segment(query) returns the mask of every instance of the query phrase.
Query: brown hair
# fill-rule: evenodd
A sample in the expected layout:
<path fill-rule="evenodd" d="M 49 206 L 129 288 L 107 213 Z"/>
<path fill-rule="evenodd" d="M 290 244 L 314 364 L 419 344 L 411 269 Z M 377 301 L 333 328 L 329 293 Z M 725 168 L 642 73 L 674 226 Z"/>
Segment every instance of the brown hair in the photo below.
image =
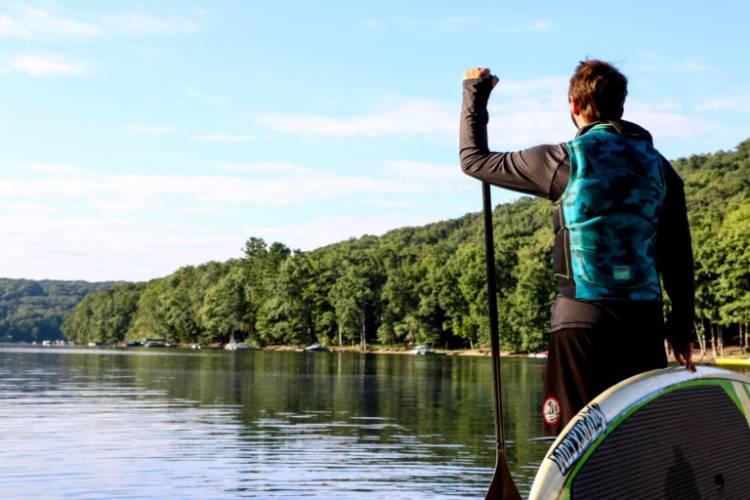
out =
<path fill-rule="evenodd" d="M 570 80 L 568 95 L 570 100 L 574 100 L 578 105 L 583 118 L 590 123 L 602 120 L 616 120 L 621 118 L 624 110 L 624 104 L 627 93 L 627 78 L 612 65 L 606 62 L 594 59 L 580 62 Z"/>

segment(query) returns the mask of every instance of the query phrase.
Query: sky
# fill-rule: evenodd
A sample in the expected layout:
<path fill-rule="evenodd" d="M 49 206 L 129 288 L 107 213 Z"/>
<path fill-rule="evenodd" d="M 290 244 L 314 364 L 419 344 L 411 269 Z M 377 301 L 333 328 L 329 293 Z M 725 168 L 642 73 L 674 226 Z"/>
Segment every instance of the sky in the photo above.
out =
<path fill-rule="evenodd" d="M 490 101 L 490 148 L 499 151 L 570 140 L 575 132 L 566 107 L 567 82 L 578 61 L 588 57 L 612 61 L 630 80 L 624 118 L 651 130 L 658 150 L 671 159 L 732 148 L 750 136 L 750 5 L 742 1 L 619 2 L 401 1 L 181 1 L 0 2 L 0 277 L 41 279 L 144 280 L 164 276 L 182 266 L 241 257 L 244 241 L 252 235 L 305 251 L 349 238 L 458 217 L 481 209 L 481 184 L 461 173 L 458 161 L 458 123 L 463 69 L 488 66 L 501 80 Z M 509 202 L 519 195 L 496 188 L 494 202 Z"/>

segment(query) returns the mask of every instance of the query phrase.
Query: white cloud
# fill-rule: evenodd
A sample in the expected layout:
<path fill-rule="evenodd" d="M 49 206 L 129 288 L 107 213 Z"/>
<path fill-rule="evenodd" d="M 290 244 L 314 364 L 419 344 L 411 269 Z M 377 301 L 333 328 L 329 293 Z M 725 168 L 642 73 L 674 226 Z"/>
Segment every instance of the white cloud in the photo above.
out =
<path fill-rule="evenodd" d="M 368 18 L 364 20 L 362 24 L 368 29 L 373 30 L 377 30 L 381 28 L 382 27 L 382 23 L 376 19 L 372 18 Z"/>
<path fill-rule="evenodd" d="M 474 32 L 487 32 L 515 34 L 526 33 L 536 33 L 548 31 L 555 27 L 554 23 L 545 19 L 539 19 L 527 22 L 507 23 L 500 25 L 491 18 L 483 17 L 459 16 L 450 16 L 441 18 L 431 19 L 407 17 L 398 17 L 392 22 L 400 28 L 434 30 L 449 32 L 464 30 L 470 30 Z M 365 20 L 364 25 L 370 29 L 379 29 L 383 23 L 378 20 L 370 18 Z"/>
<path fill-rule="evenodd" d="M 70 39 L 91 40 L 122 37 L 169 36 L 191 33 L 200 30 L 200 25 L 192 19 L 142 12 L 132 12 L 109 15 L 105 15 L 92 12 L 72 12 L 67 8 L 64 13 L 54 4 L 46 3 L 28 3 L 16 2 L 4 4 L 0 9 L 0 37 L 30 40 Z"/>
<path fill-rule="evenodd" d="M 569 78 L 564 76 L 558 76 L 540 77 L 527 80 L 505 80 L 502 75 L 499 75 L 500 81 L 493 92 L 502 96 L 523 97 L 532 97 L 536 99 L 548 99 L 553 98 L 566 103 Z"/>
<path fill-rule="evenodd" d="M 237 134 L 215 133 L 209 133 L 195 136 L 195 139 L 200 142 L 213 143 L 245 143 L 255 140 L 254 136 L 246 134 Z"/>
<path fill-rule="evenodd" d="M 509 26 L 503 26 L 500 28 L 502 31 L 514 33 L 536 33 L 549 31 L 555 27 L 554 23 L 548 20 L 541 19 L 529 23 Z"/>
<path fill-rule="evenodd" d="M 60 74 L 75 75 L 82 75 L 87 73 L 86 69 L 81 65 L 69 62 L 57 57 L 34 55 L 19 55 L 11 58 L 8 64 L 13 68 L 24 73 L 34 76 L 39 76 Z"/>
<path fill-rule="evenodd" d="M 750 95 L 746 95 L 744 96 L 737 96 L 710 98 L 698 103 L 695 107 L 696 111 L 713 112 L 719 111 L 740 112 L 750 112 Z"/>
<path fill-rule="evenodd" d="M 568 78 L 560 76 L 552 76 L 521 81 L 517 80 L 501 81 L 493 92 L 494 96 L 488 107 L 491 116 L 488 131 L 491 149 L 505 151 L 529 147 L 537 144 L 562 142 L 571 138 L 575 134 L 575 129 L 570 119 L 567 98 Z"/>
<path fill-rule="evenodd" d="M 228 97 L 217 96 L 206 93 L 191 85 L 185 85 L 182 90 L 184 95 L 194 100 L 213 106 L 222 106 L 228 103 L 229 101 Z"/>
<path fill-rule="evenodd" d="M 309 167 L 300 165 L 290 162 L 262 162 L 238 163 L 212 162 L 207 165 L 216 170 L 227 172 L 248 174 L 289 173 L 308 175 L 314 174 L 315 170 Z"/>
<path fill-rule="evenodd" d="M 410 162 L 394 162 L 369 168 L 359 167 L 357 175 L 344 175 L 292 163 L 212 164 L 213 168 L 235 174 L 231 175 L 193 175 L 96 173 L 70 170 L 34 167 L 40 175 L 3 179 L 0 183 L 0 200 L 53 203 L 62 202 L 79 204 L 83 209 L 94 208 L 106 214 L 128 216 L 136 213 L 152 211 L 167 204 L 174 208 L 224 207 L 228 204 L 263 206 L 298 205 L 319 200 L 423 194 L 432 190 L 464 189 L 469 179 L 461 176 L 458 167 Z M 49 173 L 68 173 L 63 178 Z"/>
<path fill-rule="evenodd" d="M 17 4 L 6 4 L 5 8 L 6 12 L 0 15 L 0 36 L 11 38 L 46 38 L 63 36 L 67 37 L 84 38 L 97 37 L 103 35 L 102 28 L 92 23 L 76 20 L 69 17 L 53 13 L 43 8 L 32 5 L 15 3 Z"/>
<path fill-rule="evenodd" d="M 562 142 L 573 137 L 575 130 L 569 116 L 569 111 L 565 104 L 548 102 L 547 105 L 534 101 L 525 101 L 521 100 L 491 108 L 491 119 L 488 132 L 491 150 L 507 151 L 529 147 L 536 144 L 555 143 Z"/>
<path fill-rule="evenodd" d="M 383 199 L 368 199 L 361 202 L 371 206 L 383 207 L 388 208 L 410 208 L 408 209 L 423 208 L 424 205 L 406 201 L 402 201 Z"/>
<path fill-rule="evenodd" d="M 183 265 L 195 265 L 211 260 L 224 260 L 241 255 L 242 235 L 228 234 L 201 225 L 157 222 L 153 219 L 95 216 L 80 217 L 56 214 L 52 217 L 44 213 L 9 213 L 5 209 L 0 214 L 4 240 L 3 257 L 0 261 L 0 276 L 25 278 L 106 280 L 113 279 L 143 280 L 166 275 Z"/>
<path fill-rule="evenodd" d="M 117 32 L 124 35 L 141 36 L 153 36 L 176 35 L 192 33 L 200 30 L 200 26 L 195 22 L 191 20 L 178 18 L 167 18 L 143 14 L 122 14 L 108 19 L 107 23 L 116 29 Z"/>
<path fill-rule="evenodd" d="M 719 72 L 720 68 L 714 65 L 709 64 L 697 58 L 692 58 L 678 59 L 665 57 L 652 53 L 647 53 L 642 56 L 642 60 L 630 66 L 634 69 L 647 72 L 660 71 L 668 71 L 680 73 L 702 73 Z"/>
<path fill-rule="evenodd" d="M 459 124 L 459 110 L 456 102 L 428 99 L 403 99 L 386 101 L 377 109 L 357 115 L 344 117 L 304 114 L 272 114 L 256 117 L 259 124 L 275 132 L 300 135 L 325 136 L 339 138 L 384 136 L 388 135 L 437 137 L 453 142 L 457 141 Z M 527 146 L 531 144 L 559 141 L 571 135 L 571 125 L 567 107 L 567 77 L 555 76 L 523 80 L 506 80 L 501 77 L 501 82 L 495 90 L 489 106 L 492 116 L 489 132 L 496 146 L 502 149 Z"/>
<path fill-rule="evenodd" d="M 370 216 L 345 216 L 317 218 L 287 227 L 275 225 L 251 224 L 224 231 L 194 224 L 160 222 L 150 219 L 103 216 L 67 217 L 52 217 L 44 213 L 14 214 L 3 210 L 0 215 L 5 244 L 0 265 L 0 276 L 43 279 L 132 280 L 145 280 L 169 274 L 181 266 L 240 257 L 243 240 L 252 234 L 270 241 L 281 241 L 293 248 L 309 250 L 338 241 L 367 234 L 378 235 L 399 227 L 421 225 L 433 222 L 435 218 L 413 215 L 412 209 L 402 213 L 391 212 Z"/>
<path fill-rule="evenodd" d="M 379 110 L 359 116 L 341 118 L 321 115 L 299 114 L 270 114 L 257 117 L 259 124 L 273 131 L 286 133 L 344 137 L 362 136 L 369 137 L 398 134 L 408 136 L 415 135 L 453 133 L 457 132 L 457 111 L 455 103 L 423 99 L 411 99 L 387 103 Z"/>
<path fill-rule="evenodd" d="M 311 250 L 331 243 L 365 235 L 381 235 L 393 229 L 408 226 L 419 226 L 434 222 L 434 217 L 413 215 L 413 209 L 403 213 L 395 213 L 391 212 L 372 216 L 345 216 L 321 218 L 301 223 L 291 228 L 259 225 L 252 225 L 245 228 L 245 234 L 257 235 L 268 241 L 281 241 L 292 249 Z"/>
<path fill-rule="evenodd" d="M 441 31 L 452 31 L 463 30 L 472 27 L 475 23 L 476 20 L 472 18 L 464 16 L 451 16 L 436 20 L 432 23 L 435 28 Z"/>
<path fill-rule="evenodd" d="M 370 167 L 359 167 L 357 175 L 343 175 L 292 163 L 212 164 L 212 168 L 229 173 L 225 175 L 105 174 L 71 168 L 41 164 L 28 164 L 24 167 L 31 175 L 3 179 L 0 183 L 0 203 L 10 204 L 27 203 L 72 207 L 81 212 L 92 212 L 111 217 L 125 217 L 146 216 L 154 212 L 189 213 L 209 213 L 234 209 L 239 206 L 249 207 L 296 206 L 330 200 L 350 203 L 354 200 L 375 199 L 397 201 L 404 195 L 411 197 L 435 193 L 458 192 L 471 188 L 472 180 L 462 174 L 457 166 L 408 161 L 395 161 Z"/>
<path fill-rule="evenodd" d="M 455 102 L 419 99 L 390 100 L 378 109 L 357 115 L 344 116 L 276 114 L 257 117 L 258 124 L 276 132 L 299 135 L 322 136 L 337 138 L 370 137 L 396 135 L 404 137 L 415 136 L 452 143 L 458 139 L 459 118 L 458 107 Z M 568 77 L 559 76 L 544 77 L 527 80 L 504 80 L 501 74 L 501 81 L 494 91 L 489 103 L 490 121 L 488 127 L 490 148 L 499 151 L 508 151 L 538 144 L 563 142 L 572 138 L 575 132 L 567 102 Z M 628 100 L 624 119 L 633 121 L 648 129 L 660 140 L 688 140 L 699 136 L 705 138 L 724 136 L 727 131 L 719 122 L 693 115 L 676 101 L 649 103 Z M 748 100 L 732 98 L 707 101 L 702 104 L 703 110 L 746 109 Z"/>
<path fill-rule="evenodd" d="M 723 125 L 716 121 L 674 111 L 665 111 L 657 110 L 639 103 L 634 103 L 626 107 L 624 118 L 637 123 L 650 131 L 657 142 L 666 139 L 685 139 L 713 137 L 724 135 L 727 131 Z"/>
<path fill-rule="evenodd" d="M 0 218 L 5 246 L 0 264 L 0 276 L 78 279 L 146 279 L 170 273 L 179 266 L 239 256 L 243 238 L 253 234 L 285 242 L 291 246 L 308 249 L 365 233 L 376 234 L 402 226 L 427 223 L 435 218 L 422 211 L 416 216 L 413 206 L 406 207 L 399 200 L 446 190 L 459 190 L 474 182 L 461 174 L 457 166 L 399 161 L 370 167 L 359 166 L 357 175 L 344 175 L 292 163 L 215 163 L 210 166 L 220 172 L 215 175 L 98 173 L 60 165 L 33 163 L 23 165 L 24 175 L 9 173 L 0 177 Z M 328 199 L 341 206 L 355 206 L 375 199 L 380 206 L 389 208 L 375 215 L 353 215 L 311 218 L 306 209 Z M 279 223 L 274 216 L 275 207 L 303 206 L 293 224 Z M 456 182 L 452 182 L 448 169 L 455 171 Z"/>
<path fill-rule="evenodd" d="M 238 213 L 238 209 L 233 209 L 218 207 L 183 207 L 181 208 L 171 209 L 170 212 L 171 213 L 179 215 L 221 215 L 234 214 Z"/>
<path fill-rule="evenodd" d="M 713 72 L 718 70 L 718 66 L 711 65 L 694 58 L 691 58 L 678 61 L 672 65 L 672 68 L 677 71 L 689 72 L 696 73 Z"/>
<path fill-rule="evenodd" d="M 275 114 L 256 117 L 259 124 L 275 132 L 299 135 L 328 136 L 337 138 L 385 136 L 389 135 L 429 137 L 455 143 L 458 137 L 459 110 L 456 102 L 421 99 L 390 100 L 376 110 L 359 115 L 340 117 L 321 115 Z M 567 107 L 567 78 L 557 76 L 523 81 L 511 80 L 501 82 L 494 92 L 489 108 L 492 116 L 489 131 L 494 146 L 499 149 L 522 147 L 543 142 L 554 142 L 563 140 L 571 135 L 572 128 Z"/>
<path fill-rule="evenodd" d="M 28 215 L 52 215 L 61 213 L 61 208 L 41 203 L 29 203 L 19 202 L 17 203 L 9 203 L 3 207 L 7 213 L 12 213 Z"/>
<path fill-rule="evenodd" d="M 83 171 L 83 170 L 80 166 L 68 164 L 61 164 L 38 162 L 30 162 L 19 165 L 21 169 L 30 172 L 56 174 L 62 174 L 79 173 Z"/>
<path fill-rule="evenodd" d="M 446 190 L 461 189 L 471 189 L 473 186 L 469 183 L 463 182 L 468 178 L 462 173 L 458 164 L 439 164 L 428 162 L 408 161 L 402 160 L 387 162 L 377 170 L 391 178 L 400 178 L 406 181 L 422 183 L 432 186 L 436 189 Z"/>
<path fill-rule="evenodd" d="M 158 124 L 132 124 L 128 126 L 129 132 L 133 134 L 140 135 L 163 135 L 173 133 L 176 128 L 170 125 Z"/>

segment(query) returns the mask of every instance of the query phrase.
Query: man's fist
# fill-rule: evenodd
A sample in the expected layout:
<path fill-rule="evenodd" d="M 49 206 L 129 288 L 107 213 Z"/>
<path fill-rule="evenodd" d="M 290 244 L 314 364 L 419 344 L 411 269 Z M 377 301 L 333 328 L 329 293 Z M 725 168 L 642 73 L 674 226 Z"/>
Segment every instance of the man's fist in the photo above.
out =
<path fill-rule="evenodd" d="M 476 79 L 484 77 L 492 73 L 489 68 L 480 68 L 478 67 L 476 68 L 467 69 L 464 73 L 463 80 Z M 499 82 L 499 78 L 493 75 L 492 75 L 492 83 L 493 87 Z"/>

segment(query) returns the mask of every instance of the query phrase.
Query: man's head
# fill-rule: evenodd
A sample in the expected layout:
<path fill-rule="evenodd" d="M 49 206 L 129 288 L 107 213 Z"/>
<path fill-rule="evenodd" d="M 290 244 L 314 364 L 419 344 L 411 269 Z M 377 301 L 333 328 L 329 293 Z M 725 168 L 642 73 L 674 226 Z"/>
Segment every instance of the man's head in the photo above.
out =
<path fill-rule="evenodd" d="M 627 95 L 627 78 L 612 65 L 601 60 L 587 60 L 579 63 L 570 81 L 568 96 L 574 120 L 579 128 L 593 122 L 605 120 L 617 120 L 622 117 L 625 99 Z"/>

